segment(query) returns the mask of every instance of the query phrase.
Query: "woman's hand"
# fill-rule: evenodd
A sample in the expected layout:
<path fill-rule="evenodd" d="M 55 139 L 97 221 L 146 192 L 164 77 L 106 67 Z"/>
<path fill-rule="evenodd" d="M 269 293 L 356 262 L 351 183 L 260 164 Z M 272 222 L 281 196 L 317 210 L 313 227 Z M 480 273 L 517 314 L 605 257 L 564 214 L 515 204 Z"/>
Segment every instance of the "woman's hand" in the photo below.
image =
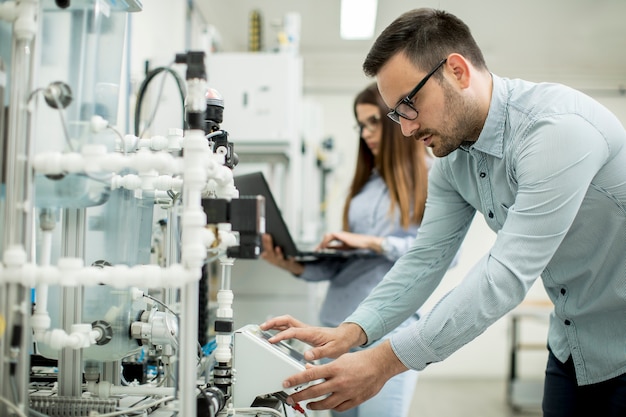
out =
<path fill-rule="evenodd" d="M 382 246 L 383 239 L 382 237 L 367 235 L 353 233 L 345 231 L 338 231 L 340 232 L 329 233 L 325 234 L 317 249 L 329 248 L 342 249 L 368 249 L 382 254 Z"/>
<path fill-rule="evenodd" d="M 304 270 L 304 266 L 292 258 L 285 258 L 280 247 L 274 247 L 272 236 L 266 233 L 262 237 L 262 242 L 263 250 L 260 254 L 261 258 L 274 265 L 290 272 L 295 275 L 300 275 Z"/>

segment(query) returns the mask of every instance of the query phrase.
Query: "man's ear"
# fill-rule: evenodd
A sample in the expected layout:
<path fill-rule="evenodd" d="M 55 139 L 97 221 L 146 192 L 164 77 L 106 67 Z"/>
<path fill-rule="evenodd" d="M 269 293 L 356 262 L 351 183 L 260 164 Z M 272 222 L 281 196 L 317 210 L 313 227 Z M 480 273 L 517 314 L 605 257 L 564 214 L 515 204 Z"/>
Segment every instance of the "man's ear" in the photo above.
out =
<path fill-rule="evenodd" d="M 457 53 L 452 53 L 447 57 L 446 66 L 449 74 L 452 74 L 453 78 L 459 86 L 459 87 L 463 89 L 469 87 L 472 70 L 472 66 L 466 58 L 461 55 Z"/>

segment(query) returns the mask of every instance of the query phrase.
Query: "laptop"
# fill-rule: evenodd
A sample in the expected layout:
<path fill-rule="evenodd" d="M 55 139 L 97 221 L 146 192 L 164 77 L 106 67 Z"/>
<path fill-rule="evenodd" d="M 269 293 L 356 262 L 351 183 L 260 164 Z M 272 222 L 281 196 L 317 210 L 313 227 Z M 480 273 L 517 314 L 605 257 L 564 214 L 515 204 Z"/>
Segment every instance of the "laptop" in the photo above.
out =
<path fill-rule="evenodd" d="M 275 246 L 279 246 L 286 257 L 293 257 L 300 262 L 307 262 L 330 258 L 338 258 L 369 257 L 378 256 L 375 252 L 365 249 L 337 249 L 327 248 L 316 251 L 307 251 L 298 249 L 292 236 L 283 218 L 279 208 L 272 194 L 269 186 L 262 172 L 255 172 L 249 174 L 239 175 L 234 178 L 235 187 L 239 190 L 240 196 L 249 196 L 262 195 L 265 199 L 265 208 L 266 222 L 265 226 L 266 232 L 271 235 Z"/>

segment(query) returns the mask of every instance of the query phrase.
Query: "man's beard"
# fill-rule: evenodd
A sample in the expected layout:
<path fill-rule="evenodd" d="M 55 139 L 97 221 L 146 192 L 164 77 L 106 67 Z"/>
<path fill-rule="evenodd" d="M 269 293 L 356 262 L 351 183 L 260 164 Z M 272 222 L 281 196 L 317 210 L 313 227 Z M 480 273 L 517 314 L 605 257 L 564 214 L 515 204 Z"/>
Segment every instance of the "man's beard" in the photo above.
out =
<path fill-rule="evenodd" d="M 433 134 L 439 138 L 432 143 L 432 150 L 434 155 L 438 157 L 443 157 L 449 154 L 464 144 L 473 143 L 478 137 L 485 122 L 480 115 L 478 103 L 474 100 L 469 100 L 465 99 L 450 86 L 445 80 L 441 83 L 444 96 L 444 106 L 445 112 L 442 123 L 442 131 L 437 131 L 426 129 L 415 136 L 422 136 L 425 134 Z"/>

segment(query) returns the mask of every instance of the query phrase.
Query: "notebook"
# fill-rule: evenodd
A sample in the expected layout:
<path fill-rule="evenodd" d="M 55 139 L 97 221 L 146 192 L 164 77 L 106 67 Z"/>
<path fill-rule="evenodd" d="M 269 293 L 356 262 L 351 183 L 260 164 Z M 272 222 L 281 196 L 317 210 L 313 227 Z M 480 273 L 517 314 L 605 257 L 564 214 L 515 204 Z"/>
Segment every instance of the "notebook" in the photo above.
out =
<path fill-rule="evenodd" d="M 365 249 L 351 249 L 347 250 L 327 248 L 317 251 L 307 251 L 298 249 L 292 236 L 283 218 L 279 208 L 272 194 L 268 184 L 262 172 L 255 172 L 253 173 L 235 176 L 234 180 L 236 188 L 239 190 L 240 196 L 248 196 L 261 195 L 265 198 L 266 232 L 271 235 L 275 246 L 279 246 L 286 257 L 293 257 L 300 262 L 308 262 L 326 258 L 342 258 L 365 257 L 378 256 L 375 252 Z"/>

